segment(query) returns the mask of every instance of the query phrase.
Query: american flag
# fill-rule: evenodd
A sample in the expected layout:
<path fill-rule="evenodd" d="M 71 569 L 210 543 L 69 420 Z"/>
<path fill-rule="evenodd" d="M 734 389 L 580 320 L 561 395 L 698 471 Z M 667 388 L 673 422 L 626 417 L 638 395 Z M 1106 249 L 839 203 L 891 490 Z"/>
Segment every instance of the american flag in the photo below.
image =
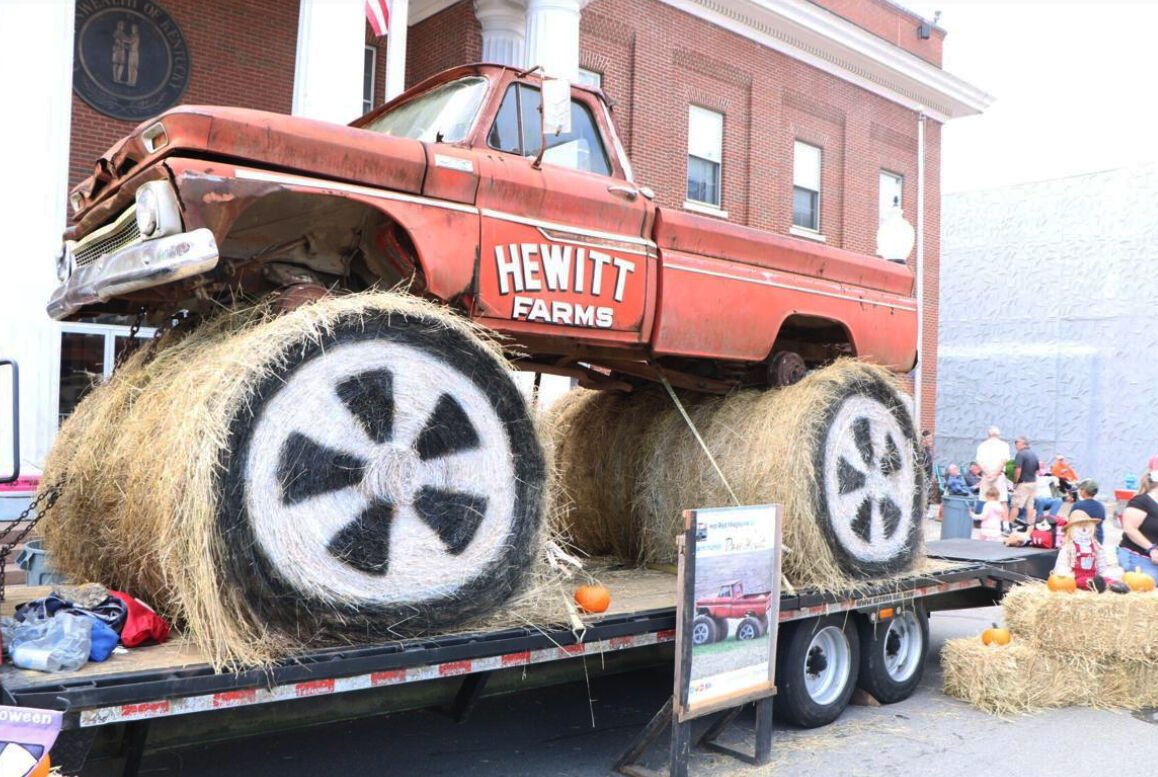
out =
<path fill-rule="evenodd" d="M 389 11 L 388 0 L 365 0 L 365 10 L 366 16 L 373 31 L 376 36 L 382 36 L 387 33 L 389 16 Z"/>

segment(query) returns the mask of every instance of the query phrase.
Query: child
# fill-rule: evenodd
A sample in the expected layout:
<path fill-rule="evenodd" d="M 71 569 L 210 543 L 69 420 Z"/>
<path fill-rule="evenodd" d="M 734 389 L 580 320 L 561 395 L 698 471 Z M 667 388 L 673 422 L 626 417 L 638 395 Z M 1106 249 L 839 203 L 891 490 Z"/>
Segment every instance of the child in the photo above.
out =
<path fill-rule="evenodd" d="M 1003 542 L 1003 527 L 1008 523 L 1008 512 L 1005 504 L 1001 501 L 999 490 L 994 486 L 990 486 L 984 493 L 985 502 L 980 513 L 973 516 L 980 519 L 980 525 L 979 540 Z"/>

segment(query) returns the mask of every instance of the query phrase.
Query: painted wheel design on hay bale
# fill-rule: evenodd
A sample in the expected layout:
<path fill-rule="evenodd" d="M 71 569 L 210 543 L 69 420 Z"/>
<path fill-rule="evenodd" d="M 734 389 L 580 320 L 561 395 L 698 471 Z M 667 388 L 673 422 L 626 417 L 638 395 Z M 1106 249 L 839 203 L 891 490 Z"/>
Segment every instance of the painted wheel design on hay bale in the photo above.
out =
<path fill-rule="evenodd" d="M 875 382 L 857 384 L 855 391 L 833 406 L 829 416 L 826 434 L 819 451 L 818 471 L 821 477 L 820 519 L 831 547 L 848 571 L 861 576 L 888 574 L 908 567 L 920 542 L 923 475 L 915 457 L 916 437 L 908 412 L 893 389 Z"/>
<path fill-rule="evenodd" d="M 338 610 L 347 623 L 414 631 L 449 625 L 492 611 L 515 591 L 528 568 L 540 520 L 545 464 L 525 403 L 499 361 L 469 335 L 438 322 L 396 315 L 339 327 L 321 343 L 301 344 L 280 371 L 266 380 L 235 424 L 228 473 L 229 490 L 219 517 L 229 541 L 232 570 L 260 611 L 307 621 Z"/>

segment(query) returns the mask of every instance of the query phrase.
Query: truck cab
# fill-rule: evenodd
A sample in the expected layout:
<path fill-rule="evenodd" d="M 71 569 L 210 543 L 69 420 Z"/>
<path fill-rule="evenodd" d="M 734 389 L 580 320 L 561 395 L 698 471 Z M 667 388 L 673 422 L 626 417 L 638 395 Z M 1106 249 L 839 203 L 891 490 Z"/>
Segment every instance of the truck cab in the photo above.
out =
<path fill-rule="evenodd" d="M 243 109 L 182 106 L 146 122 L 97 161 L 94 172 L 69 195 L 75 218 L 57 262 L 61 282 L 47 309 L 57 319 L 140 311 L 159 321 L 179 310 L 208 311 L 227 301 L 273 295 L 290 306 L 323 294 L 396 287 L 443 303 L 522 347 L 522 368 L 576 377 L 587 386 L 621 388 L 665 374 L 676 386 L 723 393 L 739 385 L 782 385 L 839 356 L 860 356 L 900 371 L 914 365 L 916 313 L 912 272 L 902 265 L 674 209 L 656 207 L 651 190 L 637 184 L 605 98 L 599 91 L 572 84 L 568 132 L 542 132 L 543 79 L 505 66 L 478 64 L 445 70 L 348 126 Z"/>

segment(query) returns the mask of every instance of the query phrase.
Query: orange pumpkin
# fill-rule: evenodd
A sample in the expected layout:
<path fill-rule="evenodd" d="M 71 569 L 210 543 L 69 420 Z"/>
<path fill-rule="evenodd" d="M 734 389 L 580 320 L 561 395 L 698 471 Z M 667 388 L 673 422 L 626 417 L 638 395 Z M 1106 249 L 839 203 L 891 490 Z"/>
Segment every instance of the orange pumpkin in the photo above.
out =
<path fill-rule="evenodd" d="M 1155 590 L 1155 583 L 1154 579 L 1145 573 L 1141 572 L 1140 567 L 1135 567 L 1134 571 L 1130 572 L 1126 572 L 1123 576 L 1123 580 L 1132 591 L 1146 592 Z"/>
<path fill-rule="evenodd" d="M 610 603 L 610 591 L 602 585 L 587 585 L 579 588 L 575 591 L 574 598 L 580 609 L 588 613 L 600 613 L 606 611 Z"/>
<path fill-rule="evenodd" d="M 1011 632 L 1006 628 L 998 627 L 995 623 L 992 628 L 985 629 L 982 633 L 981 638 L 984 645 L 1008 645 L 1011 640 Z"/>
<path fill-rule="evenodd" d="M 1050 591 L 1058 592 L 1073 593 L 1076 591 L 1076 581 L 1074 577 L 1054 574 L 1051 573 L 1047 581 L 1047 586 Z"/>

